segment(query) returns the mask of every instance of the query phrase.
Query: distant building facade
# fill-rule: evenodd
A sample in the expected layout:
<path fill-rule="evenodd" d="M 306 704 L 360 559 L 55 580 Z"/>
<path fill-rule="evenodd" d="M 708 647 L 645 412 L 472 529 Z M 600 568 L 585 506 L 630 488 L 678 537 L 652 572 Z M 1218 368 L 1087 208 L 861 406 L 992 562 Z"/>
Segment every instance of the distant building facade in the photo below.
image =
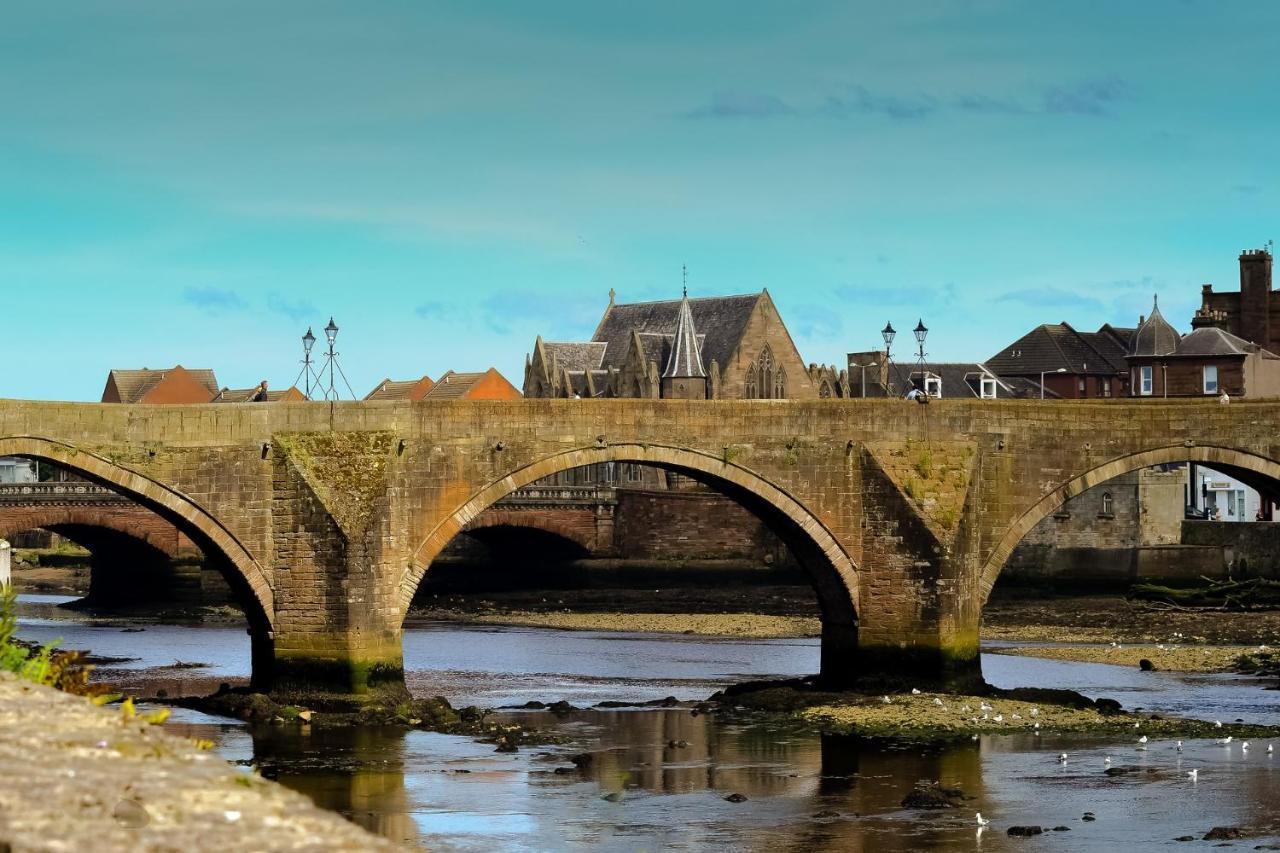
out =
<path fill-rule="evenodd" d="M 1280 295 L 1272 289 L 1273 255 L 1268 249 L 1245 250 L 1239 257 L 1240 291 L 1215 292 L 1211 283 L 1202 286 L 1202 303 L 1190 322 L 1193 329 L 1219 328 L 1271 352 L 1280 352 Z"/>
<path fill-rule="evenodd" d="M 825 379 L 826 392 L 834 395 L 840 376 L 823 374 L 816 385 L 766 289 L 757 294 L 638 303 L 616 303 L 614 293 L 591 340 L 579 342 L 548 342 L 539 336 L 526 360 L 524 391 L 525 397 L 559 398 L 804 399 L 818 398 Z"/>
<path fill-rule="evenodd" d="M 1040 325 L 983 362 L 991 372 L 1002 377 L 1018 378 L 1036 383 L 1037 393 L 1042 380 L 1047 396 L 1065 399 L 1109 398 L 1128 396 L 1129 366 L 1126 359 L 1134 330 L 1105 324 L 1095 332 L 1081 332 L 1064 323 Z"/>
<path fill-rule="evenodd" d="M 209 403 L 220 391 L 214 371 L 206 369 L 189 370 L 179 365 L 171 369 L 159 370 L 148 369 L 132 370 L 113 369 L 109 373 L 101 400 L 105 403 L 149 404 L 172 404 Z"/>

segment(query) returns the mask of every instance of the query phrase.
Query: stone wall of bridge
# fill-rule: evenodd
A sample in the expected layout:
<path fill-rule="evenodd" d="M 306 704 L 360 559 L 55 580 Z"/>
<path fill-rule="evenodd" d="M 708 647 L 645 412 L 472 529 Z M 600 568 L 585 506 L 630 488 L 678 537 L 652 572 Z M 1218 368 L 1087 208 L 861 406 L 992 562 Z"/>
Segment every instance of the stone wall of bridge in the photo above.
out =
<path fill-rule="evenodd" d="M 486 508 L 513 491 L 566 468 L 608 462 L 635 462 L 687 473 L 710 483 L 757 514 L 786 541 L 811 576 L 823 610 L 823 674 L 840 681 L 867 671 L 932 673 L 939 678 L 977 673 L 977 637 L 982 605 L 1009 555 L 1023 537 L 1067 498 L 1136 468 L 1188 459 L 1280 482 L 1280 404 L 1272 402 L 1128 401 L 933 401 L 929 406 L 890 400 L 749 401 L 529 400 L 484 402 L 216 405 L 192 407 L 0 402 L 0 455 L 38 455 L 137 497 L 223 561 L 227 574 L 260 612 L 255 631 L 257 662 L 300 683 L 309 679 L 361 689 L 398 678 L 400 625 L 414 591 L 435 555 Z"/>

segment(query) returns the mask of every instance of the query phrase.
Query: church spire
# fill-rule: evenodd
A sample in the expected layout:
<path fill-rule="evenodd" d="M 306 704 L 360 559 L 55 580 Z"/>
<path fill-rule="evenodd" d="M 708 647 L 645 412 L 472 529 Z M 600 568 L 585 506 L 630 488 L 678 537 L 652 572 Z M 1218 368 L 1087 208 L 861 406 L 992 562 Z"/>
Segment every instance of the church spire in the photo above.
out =
<path fill-rule="evenodd" d="M 679 307 L 671 352 L 662 375 L 663 378 L 696 378 L 705 379 L 707 375 L 702 363 L 698 338 L 686 290 Z"/>

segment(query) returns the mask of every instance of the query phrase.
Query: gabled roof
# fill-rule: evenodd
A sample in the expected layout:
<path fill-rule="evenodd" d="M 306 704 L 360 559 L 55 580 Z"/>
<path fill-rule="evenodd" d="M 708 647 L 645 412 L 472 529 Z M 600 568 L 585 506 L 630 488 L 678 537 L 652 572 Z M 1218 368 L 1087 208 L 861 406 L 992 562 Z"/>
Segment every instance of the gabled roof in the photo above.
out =
<path fill-rule="evenodd" d="M 103 402 L 138 403 L 166 379 L 189 382 L 208 390 L 205 399 L 184 399 L 172 401 L 189 403 L 208 402 L 218 393 L 219 387 L 213 371 L 208 369 L 187 369 L 179 365 L 169 369 L 111 369 L 103 396 Z"/>
<path fill-rule="evenodd" d="M 994 380 L 996 384 L 996 398 L 1003 399 L 1027 396 L 1025 387 L 1019 385 L 1015 386 L 1014 381 L 994 374 L 988 367 L 981 363 L 931 363 L 925 363 L 924 372 L 941 379 L 942 399 L 958 399 L 981 398 L 981 384 L 983 379 Z M 891 367 L 894 373 L 894 384 L 896 395 L 900 396 L 916 384 L 922 372 L 917 365 L 894 362 Z M 1034 385 L 1038 396 L 1038 384 Z"/>
<path fill-rule="evenodd" d="M 295 387 L 283 390 L 266 390 L 260 385 L 249 389 L 235 389 L 223 388 L 210 402 L 218 403 L 275 402 L 302 401 L 306 399 L 305 395 Z"/>
<path fill-rule="evenodd" d="M 748 320 L 764 293 L 747 295 L 690 299 L 688 303 L 693 323 L 701 339 L 700 357 L 704 366 L 714 361 L 724 367 L 742 339 Z M 665 301 L 609 305 L 593 337 L 593 342 L 606 344 L 606 351 L 600 367 L 621 367 L 629 349 L 631 330 L 663 336 L 675 336 L 682 300 Z M 665 366 L 665 361 L 657 360 L 660 368 Z"/>
<path fill-rule="evenodd" d="M 419 378 L 400 381 L 385 379 L 366 395 L 365 400 L 421 400 L 435 384 L 427 374 Z"/>
<path fill-rule="evenodd" d="M 435 385 L 425 394 L 425 399 L 457 399 L 465 397 L 468 391 L 487 374 L 482 372 L 476 373 L 458 373 L 451 370 L 445 373 Z"/>
<path fill-rule="evenodd" d="M 493 367 L 486 371 L 475 373 L 459 373 L 451 370 L 446 372 L 422 398 L 430 400 L 461 399 L 465 398 L 478 399 L 515 399 L 521 396 L 520 392 L 499 372 Z"/>
<path fill-rule="evenodd" d="M 1127 370 L 1126 351 L 1121 330 L 1106 325 L 1096 332 L 1082 334 L 1065 322 L 1057 324 L 1045 324 L 1037 327 L 986 361 L 985 366 L 997 375 L 1026 375 L 1055 372 L 1060 368 L 1071 374 L 1106 374 L 1121 373 Z"/>

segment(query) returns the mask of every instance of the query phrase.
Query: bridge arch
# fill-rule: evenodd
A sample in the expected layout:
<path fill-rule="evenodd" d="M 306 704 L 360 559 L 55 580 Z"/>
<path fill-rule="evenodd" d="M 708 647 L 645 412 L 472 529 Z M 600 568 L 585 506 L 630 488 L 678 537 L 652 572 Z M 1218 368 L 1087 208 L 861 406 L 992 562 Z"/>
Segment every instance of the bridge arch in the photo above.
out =
<path fill-rule="evenodd" d="M 86 478 L 106 485 L 174 522 L 199 543 L 223 559 L 233 577 L 247 592 L 246 611 L 251 627 L 261 633 L 271 632 L 274 624 L 274 602 L 273 591 L 262 568 L 235 536 L 193 500 L 178 491 L 100 456 L 62 441 L 36 436 L 0 437 L 0 456 L 12 456 L 36 459 L 53 463 Z"/>
<path fill-rule="evenodd" d="M 1163 464 L 1193 462 L 1220 469 L 1225 473 L 1242 472 L 1259 476 L 1280 484 L 1280 462 L 1251 452 L 1220 446 L 1183 444 L 1161 447 L 1118 457 L 1075 477 L 1051 491 L 1023 513 L 1006 531 L 984 565 L 980 578 L 981 601 L 985 604 L 1006 562 L 1021 540 L 1041 521 L 1054 512 L 1069 499 L 1110 480 L 1136 470 Z"/>
<path fill-rule="evenodd" d="M 689 475 L 712 486 L 759 515 L 785 540 L 807 572 L 816 591 L 824 626 L 824 659 L 828 652 L 827 633 L 856 633 L 859 591 L 857 569 L 848 555 L 822 521 L 792 495 L 754 471 L 704 452 L 675 446 L 649 444 L 621 444 L 576 449 L 556 454 L 521 467 L 486 485 L 434 527 L 415 551 L 398 591 L 401 620 L 407 614 L 412 598 L 433 560 L 455 535 L 500 499 L 543 478 L 575 468 L 601 463 L 616 462 L 647 465 Z"/>
<path fill-rule="evenodd" d="M 541 532 L 561 538 L 582 550 L 584 554 L 591 552 L 595 547 L 595 539 L 594 535 L 552 518 L 527 512 L 491 508 L 465 525 L 461 532 L 469 533 L 497 528 L 517 528 Z"/>

